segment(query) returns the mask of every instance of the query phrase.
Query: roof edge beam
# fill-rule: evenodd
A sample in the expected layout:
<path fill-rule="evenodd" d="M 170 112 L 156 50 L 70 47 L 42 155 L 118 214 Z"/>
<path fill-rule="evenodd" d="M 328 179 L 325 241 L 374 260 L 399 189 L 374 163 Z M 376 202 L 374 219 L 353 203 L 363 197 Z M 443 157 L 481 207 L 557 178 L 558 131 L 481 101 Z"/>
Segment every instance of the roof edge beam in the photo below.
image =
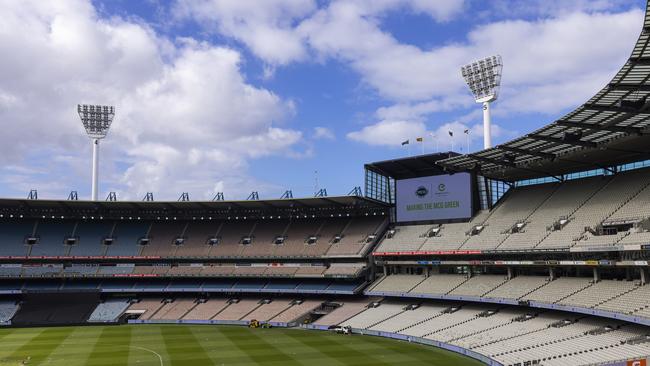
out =
<path fill-rule="evenodd" d="M 579 140 L 575 141 L 565 140 L 560 138 L 556 138 L 548 136 L 530 134 L 525 137 L 533 139 L 550 142 L 559 144 L 563 144 L 572 145 L 590 148 L 595 148 L 599 145 L 597 143 L 589 141 L 585 141 Z"/>
<path fill-rule="evenodd" d="M 539 175 L 547 176 L 552 177 L 556 179 L 562 179 L 562 178 L 547 172 L 517 166 L 516 164 L 498 160 L 483 157 L 473 154 L 468 154 L 470 157 L 479 161 L 482 161 L 497 165 L 509 167 L 509 168 L 521 170 L 533 173 Z"/>
<path fill-rule="evenodd" d="M 497 148 L 497 149 L 523 155 L 533 156 L 552 160 L 556 158 L 555 154 L 536 151 L 532 151 L 501 145 L 495 147 Z"/>
<path fill-rule="evenodd" d="M 630 57 L 629 60 L 630 63 L 636 65 L 650 65 L 650 57 Z M 645 27 L 645 29 L 649 29 L 650 31 L 650 27 Z"/>
<path fill-rule="evenodd" d="M 643 111 L 643 108 L 637 108 L 625 106 L 610 106 L 591 104 L 586 104 L 582 106 L 586 110 L 601 112 L 627 113 L 639 113 Z"/>
<path fill-rule="evenodd" d="M 650 84 L 642 84 L 626 83 L 622 83 L 618 82 L 620 83 L 611 83 L 607 85 L 609 89 L 625 91 L 650 91 Z"/>
<path fill-rule="evenodd" d="M 643 135 L 643 129 L 638 127 L 612 125 L 606 126 L 576 122 L 569 121 L 563 120 L 559 120 L 555 123 L 561 126 L 588 129 L 602 131 L 620 132 L 639 135 Z"/>

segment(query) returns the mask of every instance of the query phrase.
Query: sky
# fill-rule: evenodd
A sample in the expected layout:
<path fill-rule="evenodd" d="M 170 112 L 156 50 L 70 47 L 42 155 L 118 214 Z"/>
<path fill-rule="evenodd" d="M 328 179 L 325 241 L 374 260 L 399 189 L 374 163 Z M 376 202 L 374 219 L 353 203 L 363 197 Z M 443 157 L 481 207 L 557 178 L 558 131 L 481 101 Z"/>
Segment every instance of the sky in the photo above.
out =
<path fill-rule="evenodd" d="M 460 75 L 460 66 L 495 53 L 502 56 L 504 65 L 501 92 L 492 107 L 493 141 L 496 145 L 546 125 L 581 104 L 603 87 L 626 61 L 642 28 L 645 0 L 333 0 L 50 0 L 0 0 L 0 197 L 25 197 L 31 189 L 37 189 L 40 198 L 63 199 L 74 189 L 83 200 L 90 196 L 91 146 L 76 112 L 76 104 L 115 105 L 116 117 L 100 149 L 100 199 L 115 191 L 119 200 L 138 200 L 151 191 L 156 200 L 174 200 L 187 191 L 193 200 L 209 200 L 221 191 L 227 200 L 244 199 L 254 190 L 263 198 L 278 198 L 288 189 L 297 197 L 308 197 L 324 187 L 330 195 L 344 195 L 363 182 L 363 163 L 438 151 L 474 152 L 482 148 L 482 113 Z"/>

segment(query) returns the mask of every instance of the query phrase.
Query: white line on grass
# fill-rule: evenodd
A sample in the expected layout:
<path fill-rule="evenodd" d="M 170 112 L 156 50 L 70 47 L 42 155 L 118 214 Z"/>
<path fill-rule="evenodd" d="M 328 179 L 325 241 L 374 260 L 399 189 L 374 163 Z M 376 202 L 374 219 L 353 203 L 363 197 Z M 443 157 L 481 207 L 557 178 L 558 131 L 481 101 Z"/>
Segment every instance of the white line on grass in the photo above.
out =
<path fill-rule="evenodd" d="M 127 347 L 141 350 L 152 353 L 157 356 L 160 362 L 160 366 L 164 366 L 163 360 L 161 355 L 158 353 L 150 349 L 144 347 L 128 345 Z"/>

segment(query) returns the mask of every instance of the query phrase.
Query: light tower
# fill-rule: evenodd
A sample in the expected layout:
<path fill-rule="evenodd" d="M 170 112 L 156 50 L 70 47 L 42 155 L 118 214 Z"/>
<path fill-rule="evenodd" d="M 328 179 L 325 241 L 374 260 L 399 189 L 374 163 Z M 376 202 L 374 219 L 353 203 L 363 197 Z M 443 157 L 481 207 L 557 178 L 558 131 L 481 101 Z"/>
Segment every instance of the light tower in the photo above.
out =
<path fill-rule="evenodd" d="M 115 108 L 112 106 L 86 105 L 78 105 L 78 113 L 85 129 L 92 141 L 93 147 L 92 170 L 92 187 L 91 200 L 96 201 L 98 197 L 98 170 L 99 140 L 104 138 L 107 134 L 115 114 Z"/>
<path fill-rule="evenodd" d="M 474 96 L 477 103 L 483 103 L 484 135 L 484 149 L 492 147 L 491 140 L 491 132 L 490 103 L 497 99 L 501 80 L 503 66 L 501 56 L 496 55 L 470 63 L 461 68 L 462 75 Z"/>

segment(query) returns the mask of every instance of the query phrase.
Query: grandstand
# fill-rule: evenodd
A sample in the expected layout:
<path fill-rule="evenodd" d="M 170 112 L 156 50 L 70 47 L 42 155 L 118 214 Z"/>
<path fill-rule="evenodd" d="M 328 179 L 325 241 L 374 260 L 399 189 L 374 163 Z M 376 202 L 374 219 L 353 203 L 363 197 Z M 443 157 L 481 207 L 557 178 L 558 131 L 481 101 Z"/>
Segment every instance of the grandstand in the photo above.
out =
<path fill-rule="evenodd" d="M 629 59 L 609 84 L 579 108 L 538 130 L 498 146 L 470 154 L 440 153 L 369 163 L 365 167 L 365 193 L 329 198 L 324 192 L 308 198 L 157 202 L 0 199 L 0 326 L 169 323 L 251 325 L 327 330 L 334 325 L 348 327 L 354 333 L 386 337 L 434 346 L 465 355 L 491 365 L 621 365 L 650 358 L 650 161 L 648 157 L 650 138 L 650 7 L 643 30 Z"/>

